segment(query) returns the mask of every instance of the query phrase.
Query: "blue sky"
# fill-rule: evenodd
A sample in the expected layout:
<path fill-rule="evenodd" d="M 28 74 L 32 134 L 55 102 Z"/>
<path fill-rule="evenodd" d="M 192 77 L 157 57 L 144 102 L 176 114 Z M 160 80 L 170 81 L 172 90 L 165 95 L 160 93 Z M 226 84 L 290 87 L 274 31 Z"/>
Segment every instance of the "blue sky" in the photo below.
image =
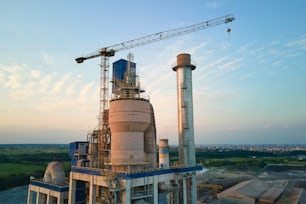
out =
<path fill-rule="evenodd" d="M 87 132 L 96 127 L 99 107 L 99 59 L 89 60 L 80 65 L 75 63 L 74 58 L 96 51 L 97 49 L 161 31 L 193 24 L 233 13 L 236 19 L 232 24 L 221 25 L 174 38 L 116 53 L 115 57 L 111 58 L 110 63 L 127 56 L 129 52 L 133 53 L 142 86 L 146 90 L 155 109 L 158 138 L 168 138 L 171 144 L 177 144 L 176 74 L 170 69 L 176 64 L 176 55 L 182 53 L 191 53 L 192 61 L 198 68 L 193 72 L 193 88 L 195 140 L 197 144 L 258 144 L 265 143 L 290 144 L 305 143 L 306 139 L 306 29 L 304 25 L 306 21 L 306 2 L 302 0 L 287 1 L 271 0 L 249 1 L 245 0 L 153 1 L 136 0 L 126 1 L 38 1 L 30 0 L 24 1 L 2 0 L 0 9 L 0 143 L 67 143 L 77 140 L 85 140 Z M 229 35 L 226 31 L 229 27 L 232 31 Z"/>

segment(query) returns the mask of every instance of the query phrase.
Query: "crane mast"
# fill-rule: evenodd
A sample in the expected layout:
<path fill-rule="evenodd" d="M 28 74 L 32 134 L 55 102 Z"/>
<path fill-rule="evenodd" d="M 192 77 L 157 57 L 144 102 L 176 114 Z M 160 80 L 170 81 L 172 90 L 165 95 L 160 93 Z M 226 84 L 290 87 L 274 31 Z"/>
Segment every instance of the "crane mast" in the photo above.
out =
<path fill-rule="evenodd" d="M 77 63 L 82 63 L 86 60 L 98 57 L 101 57 L 101 62 L 100 66 L 101 70 L 100 89 L 100 111 L 98 119 L 98 130 L 93 132 L 92 137 L 98 137 L 92 141 L 98 141 L 98 166 L 103 167 L 108 160 L 108 149 L 110 133 L 108 126 L 108 106 L 109 98 L 108 100 L 109 90 L 109 57 L 114 56 L 116 52 L 129 49 L 174 37 L 193 32 L 222 24 L 230 23 L 235 20 L 234 16 L 231 14 L 221 17 L 209 20 L 192 25 L 177 28 L 155 33 L 131 40 L 116 44 L 111 46 L 105 47 L 100 49 L 95 52 L 85 56 L 79 57 L 75 59 Z"/>

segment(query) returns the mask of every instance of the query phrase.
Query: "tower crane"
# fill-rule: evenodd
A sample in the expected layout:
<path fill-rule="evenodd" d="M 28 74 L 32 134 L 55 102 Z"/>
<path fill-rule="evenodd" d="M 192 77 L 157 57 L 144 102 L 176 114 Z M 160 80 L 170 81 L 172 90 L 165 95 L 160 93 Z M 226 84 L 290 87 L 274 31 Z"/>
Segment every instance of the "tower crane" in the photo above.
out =
<path fill-rule="evenodd" d="M 107 121 L 108 115 L 107 110 L 108 110 L 109 72 L 109 57 L 114 56 L 116 52 L 129 49 L 140 46 L 170 38 L 193 32 L 222 24 L 230 23 L 235 20 L 234 15 L 230 14 L 221 17 L 209 20 L 192 25 L 177 28 L 160 32 L 155 33 L 131 40 L 116 44 L 111 46 L 105 47 L 99 49 L 95 52 L 88 55 L 79 57 L 75 59 L 77 63 L 82 63 L 86 60 L 98 57 L 101 57 L 101 62 L 100 67 L 101 71 L 100 80 L 100 111 L 98 119 L 98 139 L 99 141 L 98 146 L 99 157 L 98 155 L 99 163 L 103 162 L 102 154 L 103 148 L 103 140 L 105 143 L 105 134 L 107 134 L 108 126 Z"/>

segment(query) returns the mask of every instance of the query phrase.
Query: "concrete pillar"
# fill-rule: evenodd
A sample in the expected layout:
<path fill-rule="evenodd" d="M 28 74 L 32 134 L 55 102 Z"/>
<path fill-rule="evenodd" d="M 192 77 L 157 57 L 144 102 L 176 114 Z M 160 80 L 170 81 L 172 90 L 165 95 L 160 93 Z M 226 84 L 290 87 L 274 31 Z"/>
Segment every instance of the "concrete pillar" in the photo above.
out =
<path fill-rule="evenodd" d="M 27 204 L 32 204 L 32 197 L 33 197 L 31 189 L 31 185 L 29 185 L 28 188 L 28 193 L 27 200 Z"/>
<path fill-rule="evenodd" d="M 70 173 L 70 177 L 69 188 L 68 203 L 71 204 L 75 204 L 76 194 L 76 179 L 75 181 L 72 177 L 72 173 Z"/>
<path fill-rule="evenodd" d="M 64 202 L 64 197 L 63 193 L 59 193 L 58 197 L 57 198 L 57 204 L 63 204 Z"/>
<path fill-rule="evenodd" d="M 184 177 L 183 180 L 183 204 L 187 204 L 187 194 L 186 181 L 186 177 Z"/>
<path fill-rule="evenodd" d="M 43 196 L 41 192 L 39 191 L 41 190 L 38 190 L 36 198 L 36 204 L 42 204 L 42 198 Z"/>
<path fill-rule="evenodd" d="M 197 183 L 196 179 L 196 175 L 194 171 L 191 178 L 191 202 L 192 204 L 196 204 L 197 202 L 197 187 L 196 183 Z"/>
<path fill-rule="evenodd" d="M 40 199 L 40 193 L 38 191 L 36 194 L 36 204 L 39 204 L 40 202 L 39 203 Z"/>
<path fill-rule="evenodd" d="M 154 197 L 153 198 L 154 200 L 154 204 L 158 204 L 158 178 L 155 174 L 155 176 L 153 176 L 153 193 Z"/>
<path fill-rule="evenodd" d="M 49 192 L 50 194 L 49 190 L 47 195 L 46 193 L 46 204 L 50 204 L 50 197 Z"/>
<path fill-rule="evenodd" d="M 91 177 L 89 185 L 90 185 L 89 192 L 89 204 L 95 204 L 96 202 L 96 185 L 94 185 L 94 176 L 91 175 Z"/>
<path fill-rule="evenodd" d="M 126 181 L 126 188 L 125 192 L 126 190 L 125 195 L 125 204 L 131 204 L 131 181 L 132 180 L 128 179 Z"/>

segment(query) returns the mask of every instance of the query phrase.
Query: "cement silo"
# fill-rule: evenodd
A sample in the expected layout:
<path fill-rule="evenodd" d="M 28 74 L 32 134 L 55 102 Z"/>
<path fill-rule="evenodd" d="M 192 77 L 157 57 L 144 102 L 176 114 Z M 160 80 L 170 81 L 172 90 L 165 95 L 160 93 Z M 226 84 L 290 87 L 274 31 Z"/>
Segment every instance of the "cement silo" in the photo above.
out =
<path fill-rule="evenodd" d="M 109 117 L 109 125 L 112 133 L 111 152 L 111 157 L 110 164 L 114 170 L 128 171 L 141 170 L 144 168 L 156 167 L 156 151 L 155 132 L 152 108 L 150 102 L 147 100 L 139 98 L 126 98 L 122 99 L 110 100 Z"/>
<path fill-rule="evenodd" d="M 140 84 L 136 82 L 136 70 L 130 66 L 136 64 L 131 62 L 132 55 L 129 54 L 126 71 L 122 79 L 116 78 L 117 86 L 116 91 L 112 100 L 110 100 L 109 107 L 109 125 L 111 132 L 111 153 L 110 164 L 113 170 L 124 171 L 133 171 L 156 167 L 156 135 L 154 114 L 153 107 L 149 101 L 139 94 L 143 92 L 140 88 Z"/>

